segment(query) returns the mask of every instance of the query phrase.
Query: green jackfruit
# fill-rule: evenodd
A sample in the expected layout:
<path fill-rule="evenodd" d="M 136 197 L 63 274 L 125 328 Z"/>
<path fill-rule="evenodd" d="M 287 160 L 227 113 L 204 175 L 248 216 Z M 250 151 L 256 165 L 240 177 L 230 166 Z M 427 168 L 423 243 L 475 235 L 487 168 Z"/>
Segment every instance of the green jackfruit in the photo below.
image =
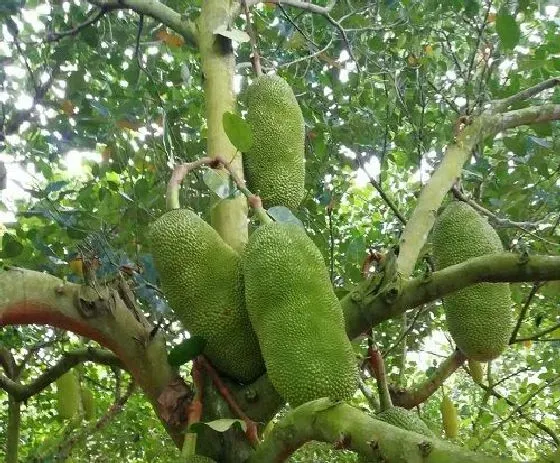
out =
<path fill-rule="evenodd" d="M 149 237 L 155 264 L 160 276 L 162 289 L 172 309 L 190 333 L 206 339 L 205 354 L 217 369 L 229 376 L 243 382 L 250 382 L 265 371 L 256 336 L 251 327 L 245 305 L 240 256 L 224 242 L 215 230 L 191 210 L 177 209 L 165 213 L 150 226 Z"/>
<path fill-rule="evenodd" d="M 77 376 L 70 370 L 55 380 L 58 413 L 61 419 L 73 420 L 79 417 L 81 413 L 81 397 L 80 384 Z"/>
<path fill-rule="evenodd" d="M 451 399 L 446 395 L 444 395 L 440 406 L 440 411 L 441 411 L 443 427 L 445 434 L 446 438 L 453 438 L 457 437 L 458 431 L 458 419 L 456 410 L 454 405 Z"/>
<path fill-rule="evenodd" d="M 273 75 L 265 75 L 257 78 L 247 89 L 247 121 L 251 128 L 253 139 L 252 147 L 243 156 L 245 174 L 248 188 L 262 198 L 264 207 L 283 206 L 293 209 L 298 207 L 304 196 L 305 168 L 304 164 L 305 128 L 303 116 L 292 89 L 283 78 Z"/>
<path fill-rule="evenodd" d="M 95 398 L 91 390 L 86 387 L 81 387 L 81 397 L 83 410 L 84 414 L 84 418 L 87 420 L 91 420 L 95 418 L 96 413 L 95 412 Z"/>
<path fill-rule="evenodd" d="M 483 368 L 481 363 L 475 360 L 469 359 L 468 362 L 469 369 L 471 376 L 475 382 L 480 383 L 483 381 Z"/>
<path fill-rule="evenodd" d="M 430 437 L 434 437 L 434 433 L 430 430 L 424 421 L 415 413 L 400 407 L 392 407 L 375 415 L 376 419 L 383 421 L 405 430 L 411 431 Z"/>
<path fill-rule="evenodd" d="M 487 361 L 498 357 L 508 344 L 512 329 L 511 296 L 508 283 L 480 283 L 468 287 L 446 296 L 443 300 L 447 328 L 460 350 L 469 358 L 480 361 Z M 433 231 L 433 251 L 437 270 L 466 261 L 470 258 L 503 251 L 503 247 L 495 230 L 474 209 L 464 202 L 454 201 L 447 206 L 436 222 Z"/>
<path fill-rule="evenodd" d="M 343 400 L 352 396 L 357 387 L 357 369 L 351 344 L 346 334 L 340 304 L 333 291 L 321 253 L 302 228 L 293 224 L 272 223 L 260 227 L 250 236 L 244 260 L 245 283 L 247 307 L 252 324 L 257 334 L 270 380 L 279 394 L 293 406 L 323 397 L 329 397 L 334 400 Z"/>

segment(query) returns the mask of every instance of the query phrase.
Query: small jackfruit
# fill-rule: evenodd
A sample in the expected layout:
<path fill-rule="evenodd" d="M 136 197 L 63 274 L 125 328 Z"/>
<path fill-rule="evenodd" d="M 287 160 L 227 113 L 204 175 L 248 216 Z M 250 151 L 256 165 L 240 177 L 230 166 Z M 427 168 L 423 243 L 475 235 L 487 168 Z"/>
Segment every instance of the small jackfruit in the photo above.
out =
<path fill-rule="evenodd" d="M 217 232 L 193 211 L 184 209 L 167 211 L 150 226 L 149 235 L 155 265 L 160 275 L 162 289 L 173 311 L 192 335 L 200 336 L 206 340 L 204 353 L 218 370 L 235 379 L 245 382 L 250 382 L 264 372 L 264 365 L 256 336 L 252 329 L 245 305 L 240 256 L 220 238 Z"/>
<path fill-rule="evenodd" d="M 498 357 L 508 344 L 513 325 L 510 291 L 508 283 L 479 283 L 455 292 L 443 298 L 443 304 L 448 330 L 460 350 L 469 358 L 480 361 L 487 361 Z M 435 223 L 432 236 L 434 258 L 438 270 L 463 262 L 471 258 L 504 251 L 503 246 L 495 230 L 468 204 L 458 201 L 453 201 L 444 210 Z"/>
<path fill-rule="evenodd" d="M 265 75 L 257 78 L 247 89 L 247 121 L 252 131 L 253 145 L 242 157 L 248 189 L 261 197 L 264 207 L 283 206 L 293 209 L 298 207 L 304 196 L 305 169 L 304 165 L 305 127 L 303 116 L 294 94 L 288 83 L 281 77 L 274 75 Z"/>
<path fill-rule="evenodd" d="M 80 384 L 78 378 L 73 371 L 69 371 L 55 380 L 58 413 L 61 419 L 73 420 L 79 417 L 81 413 L 81 395 Z"/>
<path fill-rule="evenodd" d="M 405 430 L 411 431 L 430 437 L 434 437 L 434 433 L 430 430 L 424 421 L 415 413 L 401 407 L 392 407 L 375 415 L 376 419 L 383 421 Z"/>
<path fill-rule="evenodd" d="M 481 363 L 475 360 L 469 359 L 468 362 L 469 369 L 471 376 L 475 382 L 480 383 L 483 381 L 483 368 Z"/>
<path fill-rule="evenodd" d="M 354 353 L 346 333 L 340 304 L 334 293 L 321 253 L 302 228 L 295 224 L 281 223 L 272 223 L 260 227 L 250 236 L 244 258 L 244 267 L 247 308 L 264 357 L 268 376 L 278 393 L 293 406 L 323 397 L 340 400 L 351 397 L 357 388 L 357 370 Z"/>
<path fill-rule="evenodd" d="M 458 419 L 456 410 L 454 405 L 451 399 L 446 395 L 444 395 L 441 404 L 440 409 L 442 417 L 443 429 L 447 438 L 453 438 L 457 437 L 458 431 Z"/>
<path fill-rule="evenodd" d="M 90 420 L 94 419 L 96 414 L 95 405 L 95 398 L 91 390 L 86 387 L 81 387 L 81 398 L 84 415 L 85 420 Z"/>

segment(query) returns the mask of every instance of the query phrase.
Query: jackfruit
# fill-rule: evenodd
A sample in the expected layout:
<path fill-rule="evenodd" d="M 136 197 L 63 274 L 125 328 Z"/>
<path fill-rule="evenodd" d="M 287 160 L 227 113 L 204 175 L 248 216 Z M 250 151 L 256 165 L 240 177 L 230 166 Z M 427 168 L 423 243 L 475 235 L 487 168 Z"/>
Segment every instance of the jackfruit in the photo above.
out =
<path fill-rule="evenodd" d="M 454 405 L 451 399 L 446 395 L 444 395 L 441 403 L 440 410 L 441 411 L 443 427 L 446 438 L 453 438 L 457 437 L 458 431 L 458 422 L 457 413 Z"/>
<path fill-rule="evenodd" d="M 498 357 L 508 344 L 513 324 L 511 309 L 511 295 L 508 283 L 479 283 L 455 292 L 443 298 L 443 305 L 446 317 L 447 328 L 458 347 L 468 358 L 480 361 L 487 361 Z M 495 230 L 470 206 L 464 202 L 454 201 L 447 206 L 436 222 L 432 233 L 433 251 L 437 270 L 442 269 L 451 265 L 458 264 L 470 258 L 503 251 L 503 246 Z"/>
<path fill-rule="evenodd" d="M 55 380 L 58 415 L 62 419 L 72 420 L 79 417 L 81 413 L 81 397 L 80 384 L 77 376 L 70 370 Z"/>
<path fill-rule="evenodd" d="M 376 419 L 383 421 L 405 430 L 411 431 L 430 437 L 434 437 L 434 433 L 430 430 L 424 421 L 415 413 L 400 407 L 392 407 L 375 415 Z"/>
<path fill-rule="evenodd" d="M 250 382 L 264 372 L 264 365 L 256 336 L 251 327 L 244 301 L 243 281 L 240 256 L 224 242 L 215 230 L 191 210 L 178 209 L 167 212 L 150 225 L 149 238 L 156 268 L 160 275 L 162 289 L 173 311 L 191 334 L 203 337 L 206 341 L 204 353 L 218 370 L 233 378 L 243 382 Z"/>
<path fill-rule="evenodd" d="M 84 415 L 85 420 L 91 420 L 95 418 L 95 398 L 91 390 L 86 387 L 81 387 L 81 398 Z"/>
<path fill-rule="evenodd" d="M 475 382 L 480 383 L 483 381 L 483 368 L 481 363 L 475 360 L 469 359 L 468 362 L 469 369 L 471 376 Z"/>
<path fill-rule="evenodd" d="M 208 457 L 200 455 L 191 455 L 193 456 L 189 456 L 184 460 L 182 461 L 185 463 L 217 463 L 212 459 Z"/>
<path fill-rule="evenodd" d="M 357 387 L 357 369 L 351 344 L 345 332 L 343 317 L 340 304 L 334 293 L 322 255 L 313 242 L 298 225 L 285 223 L 271 223 L 260 227 L 250 236 L 244 258 L 245 289 L 248 312 L 253 326 L 257 334 L 270 380 L 280 395 L 293 406 L 323 397 L 328 397 L 334 400 L 343 400 L 352 396 Z"/>
<path fill-rule="evenodd" d="M 284 206 L 291 209 L 297 208 L 303 199 L 305 175 L 304 159 L 305 139 L 305 126 L 303 116 L 294 94 L 288 83 L 281 77 L 274 75 L 259 76 L 247 89 L 247 121 L 251 129 L 253 141 L 251 148 L 243 156 L 244 169 L 248 187 L 251 192 L 260 196 L 266 209 L 275 206 Z"/>

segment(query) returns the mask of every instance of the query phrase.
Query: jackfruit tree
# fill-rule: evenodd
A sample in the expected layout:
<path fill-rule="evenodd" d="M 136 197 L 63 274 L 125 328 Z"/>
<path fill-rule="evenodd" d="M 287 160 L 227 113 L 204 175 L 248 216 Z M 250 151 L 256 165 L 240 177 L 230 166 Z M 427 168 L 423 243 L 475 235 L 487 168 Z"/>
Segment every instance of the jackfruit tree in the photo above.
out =
<path fill-rule="evenodd" d="M 455 1 L 300 1 L 216 0 L 171 2 L 134 0 L 9 1 L 0 4 L 0 420 L 0 450 L 7 463 L 48 461 L 217 462 L 554 462 L 560 448 L 560 314 L 560 149 L 560 9 L 553 2 Z"/>

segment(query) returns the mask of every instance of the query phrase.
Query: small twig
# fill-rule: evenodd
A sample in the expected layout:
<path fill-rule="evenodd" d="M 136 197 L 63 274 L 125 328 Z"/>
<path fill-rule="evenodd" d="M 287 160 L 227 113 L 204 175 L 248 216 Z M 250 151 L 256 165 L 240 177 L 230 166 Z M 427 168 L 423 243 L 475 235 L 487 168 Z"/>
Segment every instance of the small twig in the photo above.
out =
<path fill-rule="evenodd" d="M 518 338 L 513 342 L 516 343 L 532 340 L 531 341 L 535 340 L 542 341 L 554 341 L 558 339 L 538 339 L 545 335 L 558 329 L 560 329 L 560 323 L 558 323 L 548 328 L 540 331 L 531 336 L 526 337 L 522 338 Z"/>
<path fill-rule="evenodd" d="M 241 0 L 244 10 L 246 18 L 246 29 L 248 34 L 250 38 L 250 42 L 253 54 L 253 60 L 252 62 L 255 74 L 258 76 L 262 75 L 262 70 L 260 61 L 260 57 L 255 30 L 253 29 L 253 25 L 251 20 L 250 11 L 246 0 Z"/>
<path fill-rule="evenodd" d="M 278 4 L 278 8 L 280 9 L 283 14 L 285 18 L 296 30 L 298 32 L 302 35 L 307 42 L 312 44 L 316 49 L 319 49 L 319 46 L 310 38 L 309 37 L 289 15 L 286 10 L 282 5 L 283 4 Z"/>
<path fill-rule="evenodd" d="M 438 89 L 431 81 L 427 80 L 426 81 L 431 88 L 444 100 L 447 105 L 449 105 L 456 114 L 461 114 L 461 110 L 460 109 L 453 101 L 448 99 L 443 93 L 442 90 Z"/>
<path fill-rule="evenodd" d="M 520 312 L 514 329 L 511 335 L 510 339 L 509 344 L 512 344 L 516 342 L 516 338 L 522 323 L 524 319 L 531 302 L 533 298 L 536 294 L 541 285 L 539 282 L 535 282 L 532 287 L 527 298 L 523 307 Z"/>
<path fill-rule="evenodd" d="M 370 183 L 379 194 L 383 200 L 403 225 L 406 225 L 406 220 L 404 216 L 400 212 L 393 201 L 389 198 L 380 185 L 367 171 L 364 166 L 359 156 L 358 155 L 357 160 L 359 166 L 366 174 Z"/>
<path fill-rule="evenodd" d="M 323 7 L 309 2 L 296 0 L 266 0 L 266 3 L 279 5 L 283 5 L 300 9 L 308 12 L 325 16 L 329 14 L 336 2 L 332 0 L 327 6 Z M 246 0 L 247 6 L 253 6 L 257 4 L 261 3 L 265 0 Z"/>
<path fill-rule="evenodd" d="M 221 379 L 216 371 L 208 361 L 203 356 L 199 356 L 199 364 L 204 368 L 214 384 L 224 399 L 232 410 L 239 418 L 245 422 L 247 428 L 246 435 L 249 441 L 253 445 L 258 445 L 258 440 L 257 427 L 255 422 L 248 417 L 239 406 L 235 400 L 227 387 Z"/>
<path fill-rule="evenodd" d="M 384 361 L 377 347 L 371 343 L 368 349 L 369 361 L 370 368 L 376 379 L 379 397 L 381 411 L 384 411 L 392 407 L 391 397 L 389 390 Z"/>
<path fill-rule="evenodd" d="M 327 45 L 323 48 L 306 56 L 298 58 L 294 60 L 278 65 L 277 68 L 279 68 L 288 67 L 301 62 L 306 61 L 321 55 L 327 51 L 331 46 L 334 40 L 332 37 L 331 39 Z"/>
<path fill-rule="evenodd" d="M 425 309 L 424 307 L 420 307 L 416 312 L 413 319 L 406 329 L 403 331 L 395 343 L 383 354 L 383 358 L 387 358 L 392 351 L 402 342 L 411 331 L 414 327 L 416 322 L 421 314 L 424 313 Z"/>
<path fill-rule="evenodd" d="M 464 195 L 455 184 L 452 188 L 453 195 L 458 199 L 470 205 L 471 207 L 489 218 L 492 223 L 498 228 L 518 228 L 526 232 L 530 229 L 536 229 L 547 220 L 545 219 L 536 222 L 526 221 L 513 221 L 508 219 L 500 218 L 490 211 Z"/>
<path fill-rule="evenodd" d="M 55 32 L 49 32 L 46 38 L 46 42 L 58 41 L 64 37 L 76 35 L 84 29 L 95 23 L 100 20 L 103 16 L 111 10 L 110 6 L 103 6 L 94 14 L 90 16 L 87 20 L 73 28 L 65 31 Z"/>

